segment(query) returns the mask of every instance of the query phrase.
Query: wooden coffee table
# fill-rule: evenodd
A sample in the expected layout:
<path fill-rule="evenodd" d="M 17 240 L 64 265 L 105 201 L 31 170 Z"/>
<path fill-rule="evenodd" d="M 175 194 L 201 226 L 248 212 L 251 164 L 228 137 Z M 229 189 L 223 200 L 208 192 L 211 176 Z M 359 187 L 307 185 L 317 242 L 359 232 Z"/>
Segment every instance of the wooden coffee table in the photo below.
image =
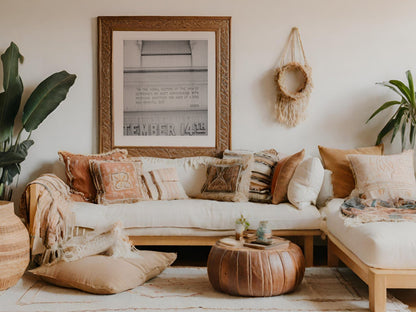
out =
<path fill-rule="evenodd" d="M 273 296 L 293 291 L 297 288 L 303 279 L 305 268 L 305 262 L 303 254 L 299 246 L 290 242 L 282 247 L 271 248 L 262 250 L 244 246 L 242 243 L 237 246 L 231 246 L 225 245 L 218 241 L 212 248 L 209 255 L 207 265 L 209 279 L 212 285 L 216 290 L 234 295 L 245 296 Z"/>

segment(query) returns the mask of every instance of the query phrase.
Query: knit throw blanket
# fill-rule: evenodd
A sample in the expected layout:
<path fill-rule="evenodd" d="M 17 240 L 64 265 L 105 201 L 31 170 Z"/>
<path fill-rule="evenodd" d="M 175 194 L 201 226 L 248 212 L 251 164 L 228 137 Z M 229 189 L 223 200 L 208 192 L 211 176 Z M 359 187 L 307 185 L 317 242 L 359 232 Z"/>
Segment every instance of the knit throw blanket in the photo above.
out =
<path fill-rule="evenodd" d="M 123 228 L 122 224 L 118 222 L 106 228 L 87 231 L 81 231 L 81 236 L 74 226 L 74 217 L 71 207 L 72 199 L 71 201 L 69 188 L 58 176 L 51 174 L 45 174 L 32 182 L 28 185 L 35 184 L 39 185 L 37 193 L 37 198 L 31 198 L 30 190 L 28 186 L 22 196 L 19 215 L 28 227 L 30 236 L 31 256 L 32 264 L 38 265 L 51 264 L 61 260 L 68 261 L 74 261 L 91 255 L 100 254 L 117 257 L 133 258 L 139 256 L 138 252 L 131 244 L 128 237 Z M 35 199 L 37 202 L 30 212 L 29 203 Z"/>
<path fill-rule="evenodd" d="M 343 215 L 349 218 L 345 220 L 345 225 L 357 225 L 372 222 L 416 222 L 416 200 L 408 200 L 398 199 L 385 201 L 376 199 L 364 199 L 357 197 L 353 197 L 344 201 L 340 208 Z"/>

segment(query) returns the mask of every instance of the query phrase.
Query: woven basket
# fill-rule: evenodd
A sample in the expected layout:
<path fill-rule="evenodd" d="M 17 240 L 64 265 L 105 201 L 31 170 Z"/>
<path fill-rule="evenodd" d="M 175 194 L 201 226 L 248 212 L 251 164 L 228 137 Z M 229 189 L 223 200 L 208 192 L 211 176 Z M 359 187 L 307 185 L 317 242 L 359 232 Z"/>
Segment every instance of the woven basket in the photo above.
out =
<path fill-rule="evenodd" d="M 12 202 L 0 201 L 0 290 L 4 290 L 15 285 L 24 273 L 29 262 L 29 236 L 26 228 L 18 217 L 14 213 L 14 206 Z"/>

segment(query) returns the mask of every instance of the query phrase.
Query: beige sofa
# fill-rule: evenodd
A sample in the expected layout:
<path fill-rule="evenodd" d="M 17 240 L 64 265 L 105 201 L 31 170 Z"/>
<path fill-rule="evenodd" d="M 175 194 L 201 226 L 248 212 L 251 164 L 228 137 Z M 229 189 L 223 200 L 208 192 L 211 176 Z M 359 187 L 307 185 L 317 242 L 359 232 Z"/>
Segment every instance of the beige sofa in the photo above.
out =
<path fill-rule="evenodd" d="M 81 202 L 71 202 L 71 208 L 75 216 L 75 226 L 80 229 L 95 229 L 108 226 L 120 220 L 135 245 L 212 245 L 220 238 L 234 234 L 235 221 L 242 213 L 251 222 L 250 229 L 256 229 L 260 220 L 268 220 L 274 235 L 291 237 L 304 247 L 306 266 L 313 266 L 313 237 L 321 235 L 321 214 L 314 204 L 304 205 L 301 210 L 289 203 L 284 203 L 277 205 L 249 202 L 224 202 L 212 200 L 192 199 L 174 200 L 144 201 L 131 204 L 121 204 L 103 205 Z M 210 157 L 194 157 L 174 159 L 168 159 L 148 157 L 140 157 L 145 171 L 161 168 L 176 167 L 179 178 L 188 196 L 193 197 L 199 193 L 206 178 L 206 166 L 214 159 Z M 40 185 L 32 184 L 27 188 L 28 205 L 32 215 L 36 209 Z"/>

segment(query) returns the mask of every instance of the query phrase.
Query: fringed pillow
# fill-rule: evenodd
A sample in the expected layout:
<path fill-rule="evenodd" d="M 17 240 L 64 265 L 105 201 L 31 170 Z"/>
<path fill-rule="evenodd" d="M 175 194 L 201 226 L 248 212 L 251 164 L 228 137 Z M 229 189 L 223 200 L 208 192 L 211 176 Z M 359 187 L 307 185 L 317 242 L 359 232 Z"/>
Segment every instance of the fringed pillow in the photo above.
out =
<path fill-rule="evenodd" d="M 89 162 L 91 160 L 121 160 L 127 158 L 127 150 L 116 149 L 104 154 L 93 154 L 89 155 L 75 154 L 69 152 L 63 151 L 58 152 L 60 159 L 65 165 L 65 171 L 69 185 L 73 194 L 79 195 L 77 198 L 73 196 L 73 199 L 83 200 L 90 202 L 94 202 L 96 198 L 96 190 L 90 173 Z"/>
<path fill-rule="evenodd" d="M 273 149 L 257 152 L 253 153 L 248 151 L 232 151 L 228 150 L 224 151 L 223 159 L 228 159 L 239 158 L 245 155 L 253 155 L 254 158 L 251 170 L 250 185 L 248 199 L 249 197 L 249 201 L 255 202 L 270 203 L 271 201 L 271 187 L 273 175 L 273 172 L 279 158 L 278 152 Z"/>
<path fill-rule="evenodd" d="M 141 177 L 142 165 L 141 161 L 127 160 L 118 161 L 98 160 L 90 160 L 90 169 L 97 192 L 96 201 L 99 204 L 132 203 L 142 200 L 149 200 L 150 198 L 146 187 Z"/>
<path fill-rule="evenodd" d="M 214 164 L 208 166 L 207 171 L 207 177 L 204 185 L 202 188 L 199 198 L 223 201 L 232 201 L 239 202 L 248 201 L 248 196 L 250 184 L 251 170 L 253 159 L 253 155 L 245 155 L 241 157 L 233 159 L 222 159 L 216 160 Z"/>

